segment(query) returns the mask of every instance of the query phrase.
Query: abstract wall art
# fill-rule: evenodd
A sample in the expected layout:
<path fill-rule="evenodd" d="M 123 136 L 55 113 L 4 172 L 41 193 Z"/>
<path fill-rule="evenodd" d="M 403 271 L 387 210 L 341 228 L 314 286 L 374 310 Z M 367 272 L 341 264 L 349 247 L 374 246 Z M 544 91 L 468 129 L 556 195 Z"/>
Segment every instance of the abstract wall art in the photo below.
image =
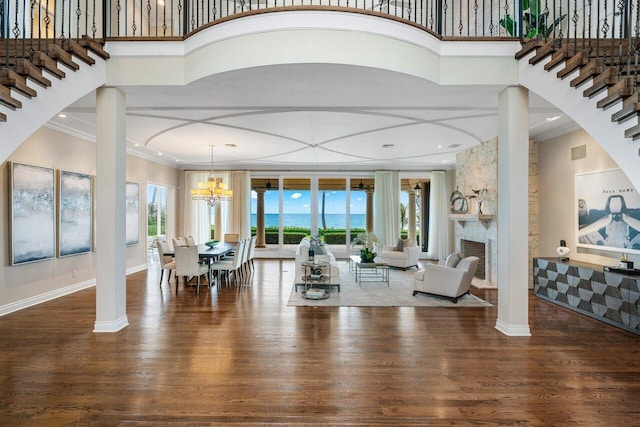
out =
<path fill-rule="evenodd" d="M 11 264 L 15 265 L 54 258 L 56 254 L 56 220 L 55 173 L 53 169 L 16 163 L 9 164 L 10 172 L 10 206 Z"/>
<path fill-rule="evenodd" d="M 92 238 L 92 207 L 93 203 L 92 192 L 92 179 L 91 175 L 65 171 L 59 171 L 59 204 L 58 253 L 61 257 L 91 252 Z"/>

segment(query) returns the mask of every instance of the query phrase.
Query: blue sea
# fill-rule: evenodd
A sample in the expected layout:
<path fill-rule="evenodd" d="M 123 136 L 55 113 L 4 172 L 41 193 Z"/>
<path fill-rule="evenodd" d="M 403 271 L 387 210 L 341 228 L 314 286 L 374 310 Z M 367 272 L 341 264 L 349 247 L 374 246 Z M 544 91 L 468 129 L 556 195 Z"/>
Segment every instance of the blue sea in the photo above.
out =
<path fill-rule="evenodd" d="M 301 227 L 306 228 L 310 227 L 311 214 L 284 214 L 283 222 L 285 226 L 294 227 Z M 346 229 L 346 215 L 342 214 L 325 214 L 326 224 L 327 228 Z M 350 214 L 351 228 L 366 228 L 366 214 Z M 265 227 L 278 227 L 279 223 L 279 214 L 265 214 Z M 256 220 L 256 214 L 251 214 L 251 224 L 255 227 L 257 223 Z M 320 217 L 318 217 L 318 226 L 322 229 L 322 222 Z"/>

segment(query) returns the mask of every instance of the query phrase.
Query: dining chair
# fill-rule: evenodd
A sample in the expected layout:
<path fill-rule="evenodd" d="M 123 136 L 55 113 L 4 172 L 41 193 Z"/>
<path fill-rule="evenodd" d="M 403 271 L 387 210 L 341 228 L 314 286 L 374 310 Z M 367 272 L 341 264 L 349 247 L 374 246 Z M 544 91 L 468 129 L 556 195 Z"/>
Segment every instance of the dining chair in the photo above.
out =
<path fill-rule="evenodd" d="M 182 237 L 172 238 L 172 243 L 174 247 L 174 250 L 176 247 L 185 246 L 186 246 L 183 238 Z"/>
<path fill-rule="evenodd" d="M 187 283 L 188 277 L 195 276 L 197 277 L 197 294 L 199 294 L 200 280 L 200 276 L 207 275 L 209 285 L 211 285 L 210 265 L 203 265 L 199 263 L 198 248 L 195 246 L 177 246 L 174 248 L 175 254 L 176 293 L 177 295 L 179 281 L 178 277 L 183 277 L 185 286 Z"/>
<path fill-rule="evenodd" d="M 197 246 L 195 241 L 193 237 L 191 236 L 185 236 L 183 239 L 184 242 L 186 246 Z"/>
<path fill-rule="evenodd" d="M 171 248 L 168 242 L 164 241 L 158 241 L 157 244 L 158 254 L 160 262 L 161 272 L 160 280 L 159 285 L 162 285 L 163 276 L 165 270 L 168 270 L 167 283 L 169 283 L 171 275 L 171 271 L 176 269 L 176 263 L 173 257 L 164 254 L 172 252 Z"/>
<path fill-rule="evenodd" d="M 234 276 L 234 280 L 238 285 L 239 281 L 239 277 L 241 264 L 245 244 L 244 241 L 240 241 L 233 257 L 234 258 L 227 259 L 223 259 L 215 262 L 210 265 L 211 270 L 217 270 L 218 274 L 218 280 L 221 280 L 221 272 L 224 271 L 227 285 L 230 285 L 231 274 L 235 275 Z"/>
<path fill-rule="evenodd" d="M 250 237 L 249 247 L 249 251 L 248 258 L 249 266 L 251 274 L 253 274 L 254 268 L 255 270 L 254 262 L 257 237 L 258 236 L 254 235 Z"/>
<path fill-rule="evenodd" d="M 250 275 L 249 272 L 249 264 L 248 260 L 250 248 L 250 239 L 243 239 L 242 244 L 243 244 L 242 257 L 240 263 L 241 266 L 240 269 L 242 284 L 248 284 Z"/>

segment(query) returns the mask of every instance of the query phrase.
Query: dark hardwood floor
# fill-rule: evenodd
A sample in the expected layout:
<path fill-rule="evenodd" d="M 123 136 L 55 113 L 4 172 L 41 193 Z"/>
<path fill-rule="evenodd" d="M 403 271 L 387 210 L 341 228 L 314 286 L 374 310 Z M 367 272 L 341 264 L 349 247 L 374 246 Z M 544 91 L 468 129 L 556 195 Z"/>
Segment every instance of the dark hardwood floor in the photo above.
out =
<path fill-rule="evenodd" d="M 221 425 L 225 424 L 390 425 L 493 424 L 638 426 L 640 413 L 640 337 L 530 297 L 531 337 L 509 338 L 494 329 L 498 308 L 338 308 L 286 307 L 293 277 L 293 261 L 261 260 L 251 287 L 218 291 L 202 289 L 198 298 L 193 287 L 181 288 L 176 296 L 174 281 L 159 288 L 156 268 L 127 277 L 127 301 L 130 326 L 115 334 L 94 334 L 95 290 L 90 289 L 0 318 L 0 426 Z M 473 290 L 475 294 L 495 304 L 498 292 Z"/>

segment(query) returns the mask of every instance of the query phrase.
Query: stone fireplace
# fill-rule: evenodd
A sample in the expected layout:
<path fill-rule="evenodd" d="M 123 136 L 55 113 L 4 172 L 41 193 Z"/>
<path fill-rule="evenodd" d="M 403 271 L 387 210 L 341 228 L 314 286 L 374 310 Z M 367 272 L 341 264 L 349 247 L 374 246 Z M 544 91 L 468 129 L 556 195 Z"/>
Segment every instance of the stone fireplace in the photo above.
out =
<path fill-rule="evenodd" d="M 460 252 L 463 257 L 470 256 L 477 256 L 480 260 L 472 285 L 479 288 L 497 288 L 497 222 L 493 219 L 489 219 L 485 221 L 479 221 L 469 214 L 469 218 L 455 218 L 455 233 L 456 251 Z"/>

